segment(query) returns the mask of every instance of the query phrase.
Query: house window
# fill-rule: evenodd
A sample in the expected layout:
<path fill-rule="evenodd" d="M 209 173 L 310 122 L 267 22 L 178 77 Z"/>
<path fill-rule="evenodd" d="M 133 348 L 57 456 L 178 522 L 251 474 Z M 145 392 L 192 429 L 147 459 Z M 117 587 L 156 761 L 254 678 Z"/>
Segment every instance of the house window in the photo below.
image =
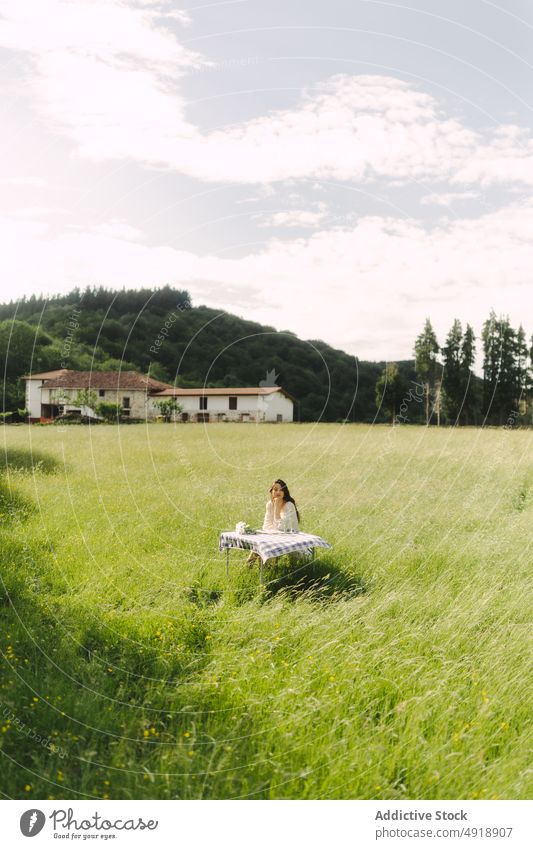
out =
<path fill-rule="evenodd" d="M 188 422 L 189 420 L 189 413 L 187 412 L 182 412 L 181 417 L 182 422 Z"/>
<path fill-rule="evenodd" d="M 130 398 L 128 397 L 123 397 L 123 408 L 129 410 L 130 408 Z"/>
<path fill-rule="evenodd" d="M 207 396 L 200 396 L 199 401 L 199 409 L 202 410 L 207 410 Z"/>
<path fill-rule="evenodd" d="M 277 422 L 281 422 L 283 421 L 283 417 L 281 413 L 280 415 L 278 412 L 277 417 Z"/>
<path fill-rule="evenodd" d="M 99 397 L 105 397 L 105 390 L 101 389 L 99 391 Z"/>
<path fill-rule="evenodd" d="M 229 399 L 229 410 L 237 410 L 237 396 L 230 396 Z"/>

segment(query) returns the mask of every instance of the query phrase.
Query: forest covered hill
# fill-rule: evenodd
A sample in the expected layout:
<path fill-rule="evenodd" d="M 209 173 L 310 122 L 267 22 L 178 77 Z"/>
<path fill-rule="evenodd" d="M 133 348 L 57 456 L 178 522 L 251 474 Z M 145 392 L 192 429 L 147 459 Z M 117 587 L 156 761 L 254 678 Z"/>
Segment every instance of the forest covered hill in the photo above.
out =
<path fill-rule="evenodd" d="M 149 289 L 112 291 L 104 288 L 73 289 L 69 294 L 50 297 L 34 296 L 0 305 L 0 365 L 5 376 L 3 410 L 14 410 L 24 406 L 23 374 L 63 367 L 77 369 L 134 369 L 179 386 L 236 386 L 281 385 L 296 398 L 295 419 L 303 421 L 385 421 L 390 417 L 376 405 L 376 383 L 386 364 L 382 362 L 364 362 L 319 340 L 302 340 L 289 330 L 281 331 L 204 305 L 193 307 L 186 291 L 167 286 L 156 290 Z M 415 381 L 414 361 L 397 363 L 407 382 Z M 411 404 L 412 421 L 423 421 L 421 404 Z"/>

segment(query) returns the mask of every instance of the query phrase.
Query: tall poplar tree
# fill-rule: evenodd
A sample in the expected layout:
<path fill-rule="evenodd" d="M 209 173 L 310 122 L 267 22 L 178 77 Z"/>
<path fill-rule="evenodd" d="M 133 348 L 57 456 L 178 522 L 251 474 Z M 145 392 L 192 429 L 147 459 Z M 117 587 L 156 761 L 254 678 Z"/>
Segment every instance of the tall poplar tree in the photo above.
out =
<path fill-rule="evenodd" d="M 442 396 L 443 409 L 447 419 L 457 422 L 463 398 L 463 373 L 461 363 L 463 336 L 462 326 L 459 319 L 455 319 L 446 338 L 445 344 L 442 349 L 443 361 Z"/>
<path fill-rule="evenodd" d="M 533 334 L 530 339 L 529 358 L 529 366 L 526 370 L 526 420 L 528 424 L 533 423 L 533 409 L 530 413 L 530 408 L 533 407 Z"/>
<path fill-rule="evenodd" d="M 519 415 L 525 415 L 527 412 L 527 399 L 529 387 L 528 348 L 527 346 L 526 335 L 523 327 L 520 323 L 516 336 L 516 386 Z"/>
<path fill-rule="evenodd" d="M 472 369 L 474 363 L 476 350 L 475 342 L 476 338 L 474 331 L 471 325 L 467 323 L 461 347 L 461 365 L 463 392 L 462 413 L 461 411 L 460 420 L 467 425 L 471 419 L 475 422 L 477 418 L 478 406 L 478 401 L 476 396 L 474 376 Z"/>
<path fill-rule="evenodd" d="M 473 388 L 474 384 L 472 370 L 475 357 L 475 335 L 472 327 L 468 323 L 463 335 L 461 320 L 455 319 L 446 339 L 446 343 L 442 349 L 443 359 L 443 406 L 446 417 L 456 423 L 467 423 L 475 414 L 475 407 L 476 401 Z"/>
<path fill-rule="evenodd" d="M 421 334 L 416 338 L 414 351 L 415 355 L 415 365 L 417 376 L 424 386 L 426 422 L 426 425 L 429 424 L 430 418 L 429 406 L 431 397 L 434 393 L 436 380 L 439 368 L 439 365 L 437 357 L 440 349 L 429 318 L 426 318 L 424 328 Z"/>
<path fill-rule="evenodd" d="M 519 342 L 517 332 L 511 327 L 508 316 L 498 318 L 492 309 L 489 319 L 484 323 L 482 334 L 484 353 L 483 369 L 484 379 L 484 397 L 483 401 L 485 421 L 500 424 L 504 424 L 512 413 L 518 412 L 519 401 L 523 379 L 522 371 L 523 367 L 519 364 L 523 357 L 523 351 L 519 356 L 519 348 L 523 349 L 523 342 Z"/>
<path fill-rule="evenodd" d="M 484 322 L 482 330 L 483 354 L 483 405 L 484 421 L 490 420 L 493 416 L 494 402 L 500 369 L 501 353 L 501 342 L 500 323 L 493 308 L 488 319 Z"/>

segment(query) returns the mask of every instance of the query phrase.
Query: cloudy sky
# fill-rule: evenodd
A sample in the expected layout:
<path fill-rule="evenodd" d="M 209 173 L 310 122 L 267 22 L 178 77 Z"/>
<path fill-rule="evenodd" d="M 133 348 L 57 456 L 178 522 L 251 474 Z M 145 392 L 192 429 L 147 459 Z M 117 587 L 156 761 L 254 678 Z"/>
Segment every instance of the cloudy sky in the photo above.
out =
<path fill-rule="evenodd" d="M 441 343 L 455 316 L 478 332 L 492 307 L 532 333 L 533 223 L 533 6 L 526 0 L 505 0 L 504 6 L 487 0 L 410 0 L 409 4 L 376 0 L 249 0 L 179 3 L 162 0 L 0 0 L 0 72 L 2 76 L 0 186 L 0 281 L 2 300 L 34 292 L 53 293 L 91 284 L 113 287 L 175 285 L 189 289 L 194 305 L 208 304 L 310 339 L 320 338 L 363 359 L 408 359 L 426 316 L 430 316 Z"/>

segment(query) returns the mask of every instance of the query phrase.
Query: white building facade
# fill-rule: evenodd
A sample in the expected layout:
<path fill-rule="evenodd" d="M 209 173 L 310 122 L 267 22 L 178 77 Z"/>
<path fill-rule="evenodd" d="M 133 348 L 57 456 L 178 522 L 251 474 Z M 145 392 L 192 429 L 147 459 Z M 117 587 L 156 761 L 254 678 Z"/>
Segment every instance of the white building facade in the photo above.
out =
<path fill-rule="evenodd" d="M 272 387 L 244 387 L 184 389 L 178 387 L 164 390 L 151 396 L 150 401 L 158 412 L 156 402 L 165 399 L 175 399 L 182 409 L 171 416 L 174 421 L 203 423 L 214 422 L 267 422 L 278 423 L 294 421 L 294 407 L 295 399 L 280 386 Z"/>
<path fill-rule="evenodd" d="M 171 413 L 171 420 L 179 422 L 292 422 L 294 418 L 294 398 L 281 387 L 180 388 L 171 386 L 136 372 L 77 372 L 66 369 L 25 376 L 26 386 L 26 408 L 29 412 L 29 422 L 51 421 L 60 416 L 70 413 L 97 417 L 96 409 L 75 403 L 79 390 L 90 390 L 95 399 L 95 407 L 102 401 L 120 405 L 121 417 L 139 420 L 155 420 L 163 414 L 158 404 L 167 400 L 174 400 L 181 406 L 181 411 Z"/>
<path fill-rule="evenodd" d="M 30 422 L 49 421 L 69 413 L 78 413 L 83 416 L 98 418 L 96 408 L 101 401 L 119 405 L 121 417 L 144 420 L 156 416 L 148 400 L 153 393 L 169 387 L 169 385 L 136 372 L 127 371 L 121 372 L 80 372 L 64 369 L 25 376 L 26 387 L 25 400 Z M 88 390 L 94 398 L 94 406 L 80 405 L 77 401 L 78 392 Z"/>

